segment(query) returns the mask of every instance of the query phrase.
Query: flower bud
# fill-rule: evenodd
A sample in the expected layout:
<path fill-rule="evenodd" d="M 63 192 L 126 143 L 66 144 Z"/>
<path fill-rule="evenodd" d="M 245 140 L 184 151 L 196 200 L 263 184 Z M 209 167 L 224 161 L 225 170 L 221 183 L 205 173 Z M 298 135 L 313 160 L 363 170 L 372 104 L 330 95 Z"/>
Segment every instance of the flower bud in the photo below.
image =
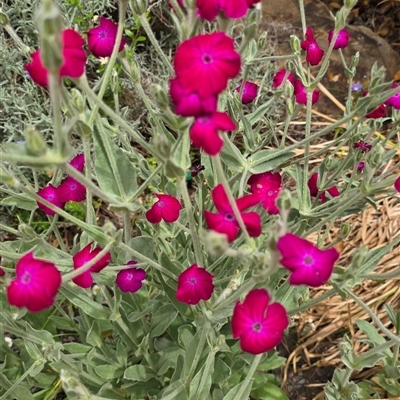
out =
<path fill-rule="evenodd" d="M 78 89 L 74 88 L 71 89 L 72 97 L 72 103 L 79 114 L 83 114 L 85 110 L 85 101 L 81 93 Z"/>
<path fill-rule="evenodd" d="M 38 237 L 36 233 L 31 226 L 28 225 L 24 223 L 20 223 L 18 227 L 18 231 L 21 232 L 21 236 L 27 241 L 29 241 L 37 238 Z"/>
<path fill-rule="evenodd" d="M 57 73 L 63 63 L 61 33 L 63 29 L 63 23 L 61 14 L 57 6 L 50 0 L 46 0 L 42 2 L 37 14 L 37 24 L 41 41 L 41 57 L 44 67 L 51 72 Z"/>
<path fill-rule="evenodd" d="M 211 230 L 207 232 L 205 239 L 205 245 L 209 253 L 214 256 L 222 256 L 228 250 L 229 246 L 228 239 L 227 241 L 227 236 L 225 234 L 221 234 Z"/>
<path fill-rule="evenodd" d="M 159 134 L 158 134 L 154 137 L 153 142 L 153 144 L 162 158 L 162 161 L 166 162 L 170 158 L 171 154 L 171 143 L 164 137 Z"/>
<path fill-rule="evenodd" d="M 385 152 L 385 151 L 381 144 L 379 142 L 374 148 L 373 154 L 371 156 L 369 160 L 372 166 L 376 168 L 378 168 L 381 166 Z"/>
<path fill-rule="evenodd" d="M 351 232 L 351 228 L 350 224 L 346 223 L 345 223 L 341 226 L 340 231 L 340 236 L 342 237 L 346 237 Z"/>
<path fill-rule="evenodd" d="M 9 18 L 7 14 L 1 11 L 0 12 L 0 25 L 4 27 L 8 25 L 9 25 Z"/>
<path fill-rule="evenodd" d="M 295 54 L 295 55 L 300 56 L 301 54 L 301 46 L 300 41 L 298 37 L 294 35 L 291 35 L 290 38 L 290 44 L 292 49 Z"/>
<path fill-rule="evenodd" d="M 135 14 L 140 16 L 141 15 L 145 14 L 148 8 L 148 1 L 146 0 L 131 0 L 130 2 L 130 6 L 132 10 Z"/>
<path fill-rule="evenodd" d="M 109 220 L 105 222 L 102 228 L 105 234 L 112 237 L 116 234 L 117 230 L 117 229 L 113 223 Z"/>
<path fill-rule="evenodd" d="M 9 186 L 15 186 L 16 182 L 17 182 L 9 172 L 3 164 L 0 164 L 0 182 L 1 182 Z"/>
<path fill-rule="evenodd" d="M 152 84 L 150 88 L 152 93 L 152 95 L 156 104 L 161 110 L 166 110 L 169 106 L 169 100 L 167 94 L 163 88 L 160 85 L 156 84 Z"/>
<path fill-rule="evenodd" d="M 280 212 L 285 211 L 289 211 L 292 207 L 292 199 L 290 191 L 286 189 L 285 189 L 280 192 L 280 193 L 276 201 L 276 204 Z"/>
<path fill-rule="evenodd" d="M 26 150 L 27 154 L 34 156 L 44 156 L 47 152 L 47 148 L 46 143 L 41 133 L 36 130 L 33 126 L 29 126 L 25 131 L 26 145 Z"/>

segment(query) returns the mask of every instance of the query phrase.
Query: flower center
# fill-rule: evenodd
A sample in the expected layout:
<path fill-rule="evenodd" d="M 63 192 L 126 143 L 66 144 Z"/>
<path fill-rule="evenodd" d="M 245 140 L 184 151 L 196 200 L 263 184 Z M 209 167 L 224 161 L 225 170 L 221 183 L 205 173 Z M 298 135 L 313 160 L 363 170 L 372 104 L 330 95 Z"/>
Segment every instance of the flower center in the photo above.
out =
<path fill-rule="evenodd" d="M 235 218 L 233 214 L 228 213 L 228 214 L 225 215 L 225 220 L 229 221 L 233 221 Z"/>
<path fill-rule="evenodd" d="M 133 276 L 130 272 L 126 277 L 127 280 L 131 281 L 133 278 Z"/>
<path fill-rule="evenodd" d="M 31 274 L 28 272 L 24 272 L 24 273 L 21 278 L 21 280 L 20 278 L 21 283 L 25 284 L 29 284 L 31 280 Z"/>
<path fill-rule="evenodd" d="M 99 34 L 100 39 L 104 39 L 107 38 L 107 33 L 103 31 Z"/>
<path fill-rule="evenodd" d="M 204 56 L 203 54 L 203 60 L 205 64 L 209 64 L 212 63 L 213 59 L 212 58 L 209 54 L 205 54 Z"/>
<path fill-rule="evenodd" d="M 310 255 L 306 255 L 303 260 L 304 264 L 308 266 L 311 266 L 314 262 L 314 260 L 312 256 Z"/>
<path fill-rule="evenodd" d="M 253 332 L 260 333 L 262 329 L 262 327 L 261 323 L 254 323 L 252 326 L 252 328 Z"/>
<path fill-rule="evenodd" d="M 188 278 L 187 281 L 189 284 L 193 285 L 193 286 L 197 284 L 197 279 L 194 277 L 190 277 L 192 278 Z"/>
<path fill-rule="evenodd" d="M 163 201 L 158 201 L 157 206 L 161 208 L 163 208 L 165 205 Z"/>

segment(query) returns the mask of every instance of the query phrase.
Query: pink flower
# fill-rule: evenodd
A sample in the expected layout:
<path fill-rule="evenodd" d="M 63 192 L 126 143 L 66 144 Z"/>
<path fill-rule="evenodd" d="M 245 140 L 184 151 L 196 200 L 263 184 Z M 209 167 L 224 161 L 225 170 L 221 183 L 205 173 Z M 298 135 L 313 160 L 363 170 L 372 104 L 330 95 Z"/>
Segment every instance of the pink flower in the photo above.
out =
<path fill-rule="evenodd" d="M 400 92 L 397 93 L 389 98 L 390 99 L 386 100 L 385 105 L 391 106 L 395 109 L 399 110 L 400 108 Z M 398 84 L 394 82 L 392 86 L 392 88 L 396 88 L 400 86 Z"/>
<path fill-rule="evenodd" d="M 68 163 L 72 166 L 77 170 L 80 172 L 83 172 L 85 164 L 85 157 L 83 153 L 79 153 L 81 154 L 78 154 Z"/>
<path fill-rule="evenodd" d="M 203 211 L 208 228 L 220 233 L 226 234 L 229 242 L 232 242 L 237 236 L 239 232 L 239 225 L 235 217 L 224 188 L 221 183 L 212 189 L 211 196 L 217 210 L 217 213 L 213 213 L 208 211 Z M 240 212 L 244 223 L 250 236 L 253 237 L 258 237 L 261 233 L 262 229 L 261 224 L 261 219 L 258 213 L 254 212 L 242 213 L 243 210 L 249 207 L 248 199 L 253 195 L 248 195 L 236 200 Z"/>
<path fill-rule="evenodd" d="M 208 98 L 202 99 L 197 92 L 187 91 L 184 86 L 180 83 L 178 78 L 170 79 L 170 95 L 173 103 L 175 107 L 175 113 L 182 116 L 189 117 L 193 116 L 195 117 L 200 116 L 206 114 L 212 114 L 216 112 L 218 99 L 216 94 Z"/>
<path fill-rule="evenodd" d="M 379 118 L 386 116 L 387 116 L 387 110 L 385 104 L 380 104 L 376 109 L 365 115 L 366 118 L 376 119 Z M 364 92 L 363 93 L 363 97 L 364 97 L 368 96 L 368 92 L 366 91 Z"/>
<path fill-rule="evenodd" d="M 365 162 L 359 162 L 357 168 L 358 171 L 362 171 L 365 167 Z"/>
<path fill-rule="evenodd" d="M 249 178 L 248 182 L 251 188 L 251 192 L 257 196 L 259 200 L 262 204 L 263 208 L 267 210 L 270 215 L 274 215 L 279 213 L 279 210 L 276 204 L 276 200 L 278 197 L 281 190 L 281 177 L 278 172 L 274 173 L 269 171 L 261 174 L 253 175 Z"/>
<path fill-rule="evenodd" d="M 308 181 L 308 186 L 310 191 L 310 195 L 313 197 L 317 197 L 319 190 L 317 185 L 318 177 L 318 173 L 314 173 L 310 178 Z M 337 197 L 341 194 L 340 193 L 337 187 L 335 186 L 334 186 L 328 189 L 327 188 L 328 193 L 333 197 Z M 326 195 L 324 190 L 320 194 L 321 203 L 325 203 L 327 200 Z"/>
<path fill-rule="evenodd" d="M 297 285 L 307 285 L 313 287 L 317 287 L 327 282 L 331 275 L 333 270 L 334 264 L 339 257 L 339 253 L 334 247 L 326 250 L 322 250 L 306 240 L 288 232 L 284 236 L 280 237 L 277 243 L 277 247 L 281 255 L 280 264 L 291 272 L 289 279 L 290 284 Z"/>
<path fill-rule="evenodd" d="M 218 132 L 221 131 L 230 131 L 236 129 L 236 125 L 226 112 L 215 112 L 214 114 L 197 117 L 190 128 L 189 132 L 192 142 L 195 147 L 201 148 L 209 155 L 213 156 L 219 153 L 223 146 L 223 141 Z"/>
<path fill-rule="evenodd" d="M 293 73 L 283 68 L 276 73 L 273 78 L 273 82 L 272 84 L 273 88 L 277 89 L 279 87 L 284 83 L 287 81 L 291 82 L 293 85 L 295 78 L 295 77 Z"/>
<path fill-rule="evenodd" d="M 210 299 L 214 290 L 213 275 L 204 268 L 196 266 L 198 265 L 193 263 L 193 265 L 180 274 L 178 278 L 178 285 L 176 295 L 178 301 L 191 305 L 198 304 L 202 300 L 206 301 Z"/>
<path fill-rule="evenodd" d="M 162 219 L 166 222 L 175 222 L 179 218 L 179 214 L 182 207 L 180 203 L 176 198 L 171 195 L 165 194 L 154 194 L 159 200 L 153 205 L 151 209 L 146 212 L 146 219 L 153 224 L 160 223 Z"/>
<path fill-rule="evenodd" d="M 319 46 L 316 40 L 315 40 L 313 32 L 311 28 L 307 27 L 306 32 L 306 38 L 305 40 L 301 42 L 301 48 L 306 51 L 306 61 L 310 63 L 310 65 L 315 66 L 319 64 L 322 59 L 324 52 Z"/>
<path fill-rule="evenodd" d="M 87 57 L 83 47 L 85 43 L 84 39 L 77 32 L 72 29 L 65 29 L 62 33 L 62 41 L 63 45 L 62 52 L 64 62 L 59 71 L 60 77 L 78 78 L 83 75 Z M 41 60 L 41 53 L 40 49 L 31 54 L 32 61 L 24 66 L 25 69 L 36 84 L 44 87 L 48 86 L 48 72 Z"/>
<path fill-rule="evenodd" d="M 67 177 L 60 185 L 57 189 L 59 199 L 63 202 L 66 203 L 70 201 L 79 202 L 86 200 L 86 188 L 80 183 L 71 177 Z"/>
<path fill-rule="evenodd" d="M 368 143 L 365 142 L 361 140 L 357 142 L 353 145 L 354 150 L 355 149 L 358 149 L 363 153 L 370 151 L 372 148 L 372 146 Z"/>
<path fill-rule="evenodd" d="M 121 291 L 126 292 L 134 293 L 138 291 L 142 286 L 142 282 L 146 277 L 146 271 L 140 268 L 132 267 L 132 268 L 120 270 L 117 275 L 116 280 L 116 284 L 120 289 Z M 138 262 L 132 260 L 127 263 L 127 265 L 134 265 Z"/>
<path fill-rule="evenodd" d="M 0 268 L 0 278 L 5 276 L 6 272 L 5 271 L 1 266 Z"/>
<path fill-rule="evenodd" d="M 88 288 L 92 286 L 93 282 L 92 273 L 98 273 L 108 265 L 111 259 L 111 254 L 112 253 L 108 252 L 93 265 L 88 271 L 84 272 L 76 277 L 72 279 L 75 284 L 83 288 Z M 90 243 L 78 252 L 73 256 L 73 263 L 74 269 L 78 269 L 82 267 L 98 255 L 102 250 L 99 246 L 92 249 L 93 243 Z"/>
<path fill-rule="evenodd" d="M 248 104 L 252 103 L 257 96 L 258 90 L 258 85 L 252 82 L 248 81 L 246 81 L 244 85 L 244 86 L 241 99 L 242 104 Z M 235 90 L 239 93 L 240 93 L 241 85 L 239 85 Z"/>
<path fill-rule="evenodd" d="M 333 49 L 337 50 L 338 49 L 343 49 L 347 47 L 349 40 L 350 35 L 348 33 L 345 29 L 341 29 L 338 33 Z M 328 34 L 328 40 L 330 44 L 331 42 L 334 34 L 334 30 L 330 30 Z"/>
<path fill-rule="evenodd" d="M 297 103 L 306 105 L 307 103 L 307 91 L 305 87 L 303 85 L 300 80 L 296 80 L 294 83 L 294 95 Z M 312 93 L 312 105 L 313 105 L 318 101 L 320 93 L 320 91 L 316 89 L 314 89 Z"/>
<path fill-rule="evenodd" d="M 91 29 L 87 32 L 88 40 L 88 44 L 89 50 L 96 58 L 103 57 L 110 57 L 112 53 L 116 41 L 118 26 L 119 25 L 108 19 L 104 17 L 100 17 L 100 26 Z M 119 46 L 119 52 L 123 50 L 126 41 L 123 37 Z"/>
<path fill-rule="evenodd" d="M 38 312 L 50 307 L 53 305 L 55 297 L 61 284 L 61 274 L 53 263 L 33 257 L 33 252 L 29 252 L 22 257 L 18 262 L 16 266 L 16 277 L 11 282 L 7 288 L 7 294 L 8 302 L 13 306 L 20 308 L 25 307 L 31 312 Z"/>
<path fill-rule="evenodd" d="M 201 18 L 211 21 L 215 19 L 218 15 L 220 11 L 223 11 L 225 15 L 229 18 L 234 19 L 242 18 L 246 15 L 249 8 L 254 4 L 260 1 L 260 0 L 197 0 L 196 5 L 198 9 L 198 13 Z"/>
<path fill-rule="evenodd" d="M 280 303 L 270 303 L 270 297 L 268 293 L 265 289 L 254 289 L 247 294 L 243 303 L 237 302 L 234 309 L 232 319 L 232 328 L 233 338 L 239 338 L 242 350 L 252 354 L 259 354 L 271 350 L 279 344 L 282 340 L 282 334 L 289 324 L 289 319 L 285 309 Z"/>
<path fill-rule="evenodd" d="M 58 188 L 55 187 L 51 184 L 50 184 L 44 188 L 40 189 L 36 194 L 49 202 L 54 205 L 62 209 L 64 208 L 65 202 L 64 202 L 60 199 L 59 194 Z M 39 202 L 37 202 L 38 207 L 47 215 L 54 215 L 57 213 L 43 204 Z"/>
<path fill-rule="evenodd" d="M 198 35 L 182 42 L 177 49 L 174 59 L 174 66 L 175 72 L 181 84 L 187 92 L 195 92 L 204 100 L 219 94 L 226 89 L 227 85 L 229 79 L 236 77 L 240 70 L 241 64 L 241 59 L 234 47 L 234 41 L 223 32 L 213 32 L 215 33 Z"/>
<path fill-rule="evenodd" d="M 398 177 L 395 182 L 394 185 L 394 186 L 396 190 L 396 191 L 400 193 L 400 177 Z"/>

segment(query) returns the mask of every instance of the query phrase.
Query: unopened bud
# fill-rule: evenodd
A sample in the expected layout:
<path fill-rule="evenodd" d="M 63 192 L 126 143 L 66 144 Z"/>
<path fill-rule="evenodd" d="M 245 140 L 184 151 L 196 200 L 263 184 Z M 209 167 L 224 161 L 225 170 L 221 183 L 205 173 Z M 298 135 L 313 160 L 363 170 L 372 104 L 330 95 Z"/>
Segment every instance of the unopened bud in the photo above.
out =
<path fill-rule="evenodd" d="M 257 43 L 258 49 L 264 51 L 265 49 L 267 39 L 268 35 L 267 31 L 265 31 L 261 33 L 261 34 L 258 38 Z"/>
<path fill-rule="evenodd" d="M 369 160 L 372 166 L 376 168 L 380 167 L 382 163 L 385 152 L 385 151 L 381 144 L 380 143 L 374 147 L 373 152 L 370 157 Z"/>
<path fill-rule="evenodd" d="M 285 189 L 280 192 L 280 193 L 277 199 L 276 200 L 276 204 L 278 208 L 281 212 L 284 211 L 289 211 L 292 207 L 292 197 L 290 191 L 286 189 Z"/>
<path fill-rule="evenodd" d="M 64 27 L 61 13 L 57 6 L 50 0 L 46 0 L 42 2 L 37 14 L 37 26 L 39 31 L 41 43 L 41 57 L 44 67 L 51 72 L 57 73 L 64 61 L 62 54 L 62 31 Z"/>
<path fill-rule="evenodd" d="M 152 95 L 156 104 L 161 110 L 166 110 L 169 106 L 169 100 L 167 94 L 163 88 L 159 85 L 157 84 L 153 84 L 152 83 L 151 88 Z"/>
<path fill-rule="evenodd" d="M 228 250 L 229 246 L 228 239 L 227 241 L 227 236 L 225 234 L 221 234 L 211 230 L 206 233 L 205 242 L 205 243 L 207 250 L 211 255 L 216 256 L 220 256 L 224 254 Z"/>
<path fill-rule="evenodd" d="M 300 41 L 298 37 L 294 35 L 291 35 L 290 38 L 290 44 L 293 51 L 296 55 L 300 56 L 301 54 L 301 46 Z"/>
<path fill-rule="evenodd" d="M 74 88 L 72 88 L 71 91 L 72 100 L 72 104 L 79 114 L 83 114 L 85 110 L 85 101 L 81 93 L 78 89 Z"/>
<path fill-rule="evenodd" d="M 131 0 L 130 2 L 130 6 L 133 12 L 137 15 L 142 15 L 146 13 L 148 9 L 148 1 L 146 0 Z"/>
<path fill-rule="evenodd" d="M 38 237 L 36 233 L 32 227 L 24 223 L 20 223 L 18 227 L 18 231 L 21 232 L 21 236 L 26 240 L 32 240 L 37 238 Z"/>
<path fill-rule="evenodd" d="M 153 142 L 154 146 L 155 147 L 162 158 L 162 161 L 165 161 L 169 160 L 171 153 L 171 143 L 164 137 L 158 134 L 154 138 Z"/>
<path fill-rule="evenodd" d="M 342 238 L 348 236 L 348 235 L 351 231 L 351 227 L 350 224 L 346 223 L 345 223 L 341 226 L 340 231 L 340 235 Z"/>
<path fill-rule="evenodd" d="M 109 220 L 105 222 L 102 228 L 105 234 L 109 236 L 113 236 L 116 234 L 117 230 L 117 229 L 113 223 Z"/>
<path fill-rule="evenodd" d="M 41 133 L 36 130 L 33 126 L 29 126 L 25 131 L 26 145 L 26 150 L 27 154 L 34 156 L 44 156 L 47 152 L 47 148 L 46 143 Z"/>
<path fill-rule="evenodd" d="M 9 25 L 9 18 L 7 14 L 1 11 L 0 12 L 0 25 L 4 27 L 8 25 Z"/>

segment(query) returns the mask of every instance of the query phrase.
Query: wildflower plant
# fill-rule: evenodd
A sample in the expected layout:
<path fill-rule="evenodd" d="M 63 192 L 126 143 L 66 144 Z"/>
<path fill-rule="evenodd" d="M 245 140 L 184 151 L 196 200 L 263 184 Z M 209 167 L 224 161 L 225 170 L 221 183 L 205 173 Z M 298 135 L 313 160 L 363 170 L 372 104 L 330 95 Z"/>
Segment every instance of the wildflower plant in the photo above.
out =
<path fill-rule="evenodd" d="M 344 370 L 337 370 L 325 391 L 327 399 L 336 399 L 350 389 L 367 398 L 373 391 L 372 385 L 357 386 L 350 381 L 351 372 L 383 362 L 388 377 L 398 374 L 399 314 L 389 309 L 394 328 L 390 331 L 351 290 L 365 279 L 387 279 L 372 272 L 379 261 L 400 241 L 399 234 L 388 245 L 366 252 L 357 251 L 350 265 L 344 265 L 334 244 L 346 239 L 346 229 L 332 243 L 327 240 L 330 228 L 344 215 L 359 212 L 380 196 L 395 196 L 399 190 L 398 165 L 384 168 L 397 152 L 392 143 L 398 123 L 397 100 L 398 87 L 385 80 L 383 70 L 373 67 L 367 95 L 353 100 L 352 89 L 358 56 L 343 61 L 350 91 L 342 117 L 330 125 L 312 131 L 310 113 L 322 94 L 317 87 L 329 67 L 329 55 L 347 45 L 345 21 L 355 1 L 346 1 L 332 21 L 333 32 L 326 34 L 327 51 L 320 49 L 320 41 L 306 24 L 302 2 L 303 37 L 290 37 L 293 53 L 284 57 L 285 67 L 272 71 L 274 56 L 257 26 L 261 16 L 257 1 L 171 0 L 160 5 L 170 18 L 180 40 L 173 50 L 162 48 L 148 21 L 150 6 L 145 0 L 118 0 L 118 19 L 100 13 L 97 25 L 69 18 L 84 5 L 69 1 L 60 8 L 50 0 L 43 0 L 36 13 L 37 43 L 25 44 L 25 37 L 20 38 L 5 12 L 1 11 L 1 24 L 24 57 L 29 77 L 25 79 L 22 64 L 18 71 L 23 85 L 31 85 L 49 105 L 50 130 L 35 123 L 25 126 L 25 141 L 17 143 L 14 136 L 0 147 L 2 204 L 17 215 L 22 209 L 32 214 L 16 228 L 0 224 L 14 239 L 0 243 L 0 301 L 1 329 L 10 340 L 2 342 L 1 398 L 54 399 L 62 390 L 68 398 L 119 399 L 252 399 L 288 398 L 271 372 L 286 362 L 277 349 L 292 322 L 291 317 L 335 293 L 357 302 L 370 316 L 382 336 L 370 338 L 373 354 L 356 356 L 345 341 L 342 347 Z M 140 22 L 150 49 L 164 64 L 149 88 L 145 83 L 148 78 L 127 28 L 132 19 Z M 146 112 L 139 121 L 131 121 L 117 99 L 122 83 L 131 85 Z M 291 121 L 304 114 L 304 136 L 295 143 L 286 140 Z M 109 57 L 101 77 L 90 80 L 90 51 L 94 57 Z M 99 223 L 99 202 L 121 221 Z M 48 230 L 39 234 L 31 224 L 37 214 L 49 220 Z M 374 136 L 389 114 L 393 126 L 382 139 Z M 67 203 L 80 203 L 85 209 L 84 219 L 68 212 Z M 310 287 L 333 286 L 323 296 L 309 300 Z M 344 125 L 344 133 L 325 144 L 325 135 Z M 76 234 L 71 242 L 63 237 L 65 225 Z M 312 154 L 311 143 L 322 141 L 321 149 Z M 112 92 L 114 101 L 107 101 L 106 92 Z M 244 33 L 237 38 L 233 35 L 237 28 Z M 309 161 L 325 156 L 317 165 Z"/>

